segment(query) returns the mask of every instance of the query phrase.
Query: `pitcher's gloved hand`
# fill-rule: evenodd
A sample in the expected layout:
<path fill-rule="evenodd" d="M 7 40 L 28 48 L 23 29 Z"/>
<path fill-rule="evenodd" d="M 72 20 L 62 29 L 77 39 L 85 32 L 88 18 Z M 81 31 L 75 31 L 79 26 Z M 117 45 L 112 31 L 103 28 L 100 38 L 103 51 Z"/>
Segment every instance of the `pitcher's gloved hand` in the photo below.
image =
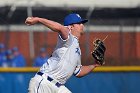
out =
<path fill-rule="evenodd" d="M 101 65 L 105 64 L 104 56 L 105 54 L 106 48 L 103 41 L 99 39 L 96 39 L 93 43 L 94 47 L 95 47 L 93 51 L 92 50 L 92 55 L 95 60 L 96 60 L 96 63 Z"/>

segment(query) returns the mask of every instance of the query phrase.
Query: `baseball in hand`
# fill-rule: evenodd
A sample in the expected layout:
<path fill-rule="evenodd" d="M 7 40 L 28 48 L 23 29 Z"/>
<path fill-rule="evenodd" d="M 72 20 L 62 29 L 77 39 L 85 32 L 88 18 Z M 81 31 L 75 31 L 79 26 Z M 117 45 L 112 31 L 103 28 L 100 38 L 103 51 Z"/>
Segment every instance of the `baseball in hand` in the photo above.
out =
<path fill-rule="evenodd" d="M 31 20 L 34 18 L 32 17 L 28 17 L 25 22 L 27 25 L 31 25 Z"/>
<path fill-rule="evenodd" d="M 33 17 L 29 17 L 25 20 L 31 20 L 32 18 Z"/>

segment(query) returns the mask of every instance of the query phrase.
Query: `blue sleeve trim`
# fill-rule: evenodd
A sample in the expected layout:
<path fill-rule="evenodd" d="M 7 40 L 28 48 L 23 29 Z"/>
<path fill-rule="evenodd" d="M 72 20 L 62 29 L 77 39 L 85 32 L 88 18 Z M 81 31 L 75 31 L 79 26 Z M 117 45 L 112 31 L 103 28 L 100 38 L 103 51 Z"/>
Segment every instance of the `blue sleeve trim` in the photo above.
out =
<path fill-rule="evenodd" d="M 79 69 L 75 74 L 74 72 L 74 76 L 76 76 L 80 73 L 81 69 Z"/>

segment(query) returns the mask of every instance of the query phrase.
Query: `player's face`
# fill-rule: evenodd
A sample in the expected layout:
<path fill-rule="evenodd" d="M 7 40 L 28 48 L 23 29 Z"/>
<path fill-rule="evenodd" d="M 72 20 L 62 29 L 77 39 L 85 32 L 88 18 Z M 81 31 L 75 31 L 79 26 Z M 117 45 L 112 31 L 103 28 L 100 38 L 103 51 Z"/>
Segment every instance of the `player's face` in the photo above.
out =
<path fill-rule="evenodd" d="M 84 32 L 84 25 L 82 23 L 78 25 L 80 25 L 80 33 L 83 34 Z"/>
<path fill-rule="evenodd" d="M 47 54 L 44 52 L 42 52 L 41 55 L 41 57 L 45 58 Z"/>
<path fill-rule="evenodd" d="M 74 24 L 75 31 L 77 31 L 81 34 L 85 33 L 84 32 L 84 25 L 81 23 L 77 24 Z"/>

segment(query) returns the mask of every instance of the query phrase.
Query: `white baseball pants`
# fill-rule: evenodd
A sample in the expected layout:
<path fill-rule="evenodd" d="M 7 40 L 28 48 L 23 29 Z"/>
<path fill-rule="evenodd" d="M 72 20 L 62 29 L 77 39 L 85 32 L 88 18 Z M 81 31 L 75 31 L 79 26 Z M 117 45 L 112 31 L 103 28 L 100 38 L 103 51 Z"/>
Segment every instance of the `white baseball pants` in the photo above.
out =
<path fill-rule="evenodd" d="M 47 80 L 47 78 L 39 75 L 35 75 L 30 81 L 28 91 L 28 93 L 73 93 L 69 90 L 63 85 L 59 87 L 57 87 L 54 83 Z"/>

